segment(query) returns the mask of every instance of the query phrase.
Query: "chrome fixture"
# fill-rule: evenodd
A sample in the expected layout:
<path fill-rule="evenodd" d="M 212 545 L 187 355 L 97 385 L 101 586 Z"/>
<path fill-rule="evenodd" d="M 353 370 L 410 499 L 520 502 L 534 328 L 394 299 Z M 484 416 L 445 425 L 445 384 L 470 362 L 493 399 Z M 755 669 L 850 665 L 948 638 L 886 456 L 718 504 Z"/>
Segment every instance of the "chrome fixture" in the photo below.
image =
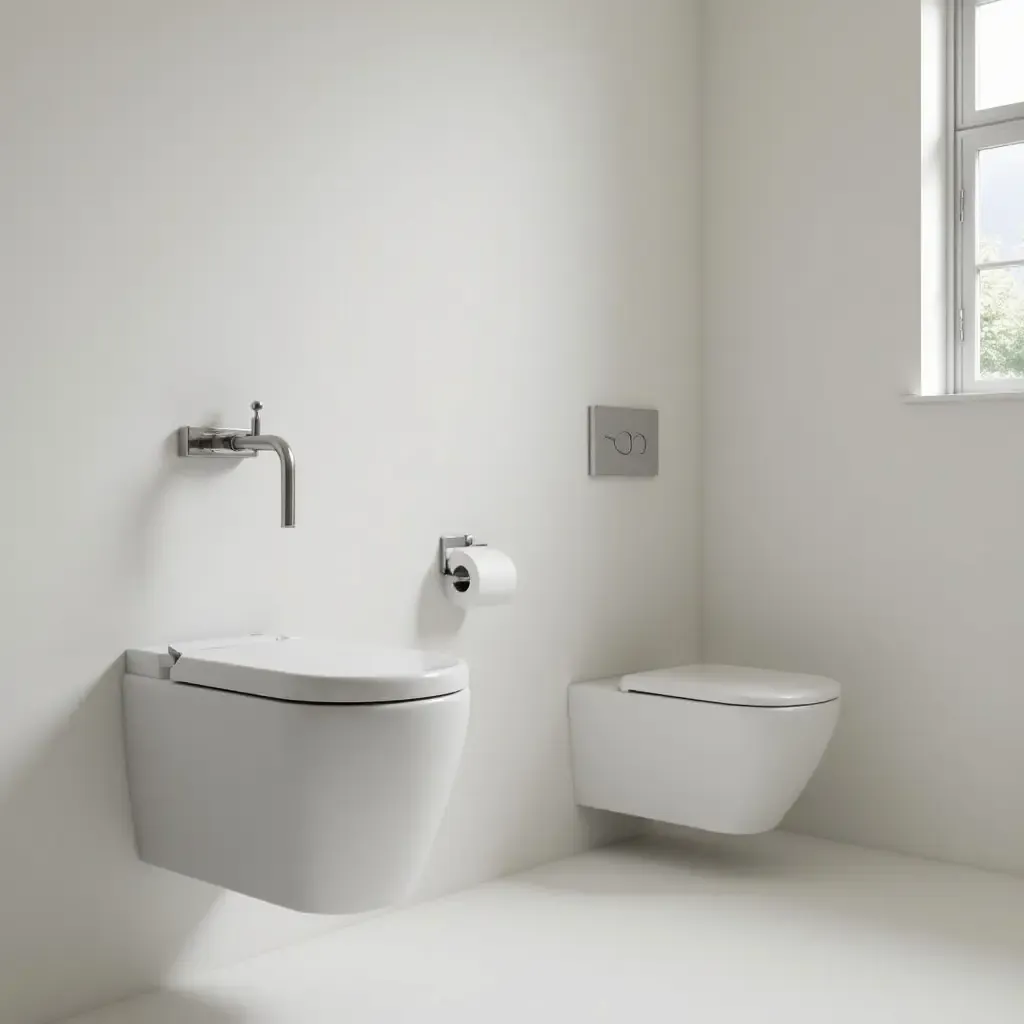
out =
<path fill-rule="evenodd" d="M 178 452 L 180 457 L 199 457 L 223 459 L 254 458 L 260 450 L 274 451 L 279 458 L 281 469 L 281 527 L 292 529 L 295 525 L 295 457 L 289 444 L 282 437 L 262 434 L 261 415 L 262 403 L 255 401 L 250 405 L 253 413 L 249 430 L 239 429 L 180 427 L 178 434 L 179 439 Z"/>
<path fill-rule="evenodd" d="M 454 576 L 449 564 L 448 553 L 452 548 L 486 547 L 486 543 L 476 541 L 473 535 L 442 536 L 439 540 L 439 570 L 442 576 Z"/>

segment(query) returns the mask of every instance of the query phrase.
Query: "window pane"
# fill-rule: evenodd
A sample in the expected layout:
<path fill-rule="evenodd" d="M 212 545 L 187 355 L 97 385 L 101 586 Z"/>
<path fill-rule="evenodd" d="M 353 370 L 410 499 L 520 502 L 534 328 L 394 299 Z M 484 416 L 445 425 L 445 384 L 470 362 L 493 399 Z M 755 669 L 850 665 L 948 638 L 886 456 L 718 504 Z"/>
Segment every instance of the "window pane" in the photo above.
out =
<path fill-rule="evenodd" d="M 976 22 L 977 108 L 984 109 L 1024 101 L 1024 4 L 1024 0 L 990 0 L 978 4 Z"/>
<path fill-rule="evenodd" d="M 979 270 L 980 343 L 979 348 L 979 373 L 982 378 L 1024 378 L 1024 267 Z"/>
<path fill-rule="evenodd" d="M 978 259 L 980 263 L 1024 258 L 1024 143 L 981 150 L 978 165 Z"/>

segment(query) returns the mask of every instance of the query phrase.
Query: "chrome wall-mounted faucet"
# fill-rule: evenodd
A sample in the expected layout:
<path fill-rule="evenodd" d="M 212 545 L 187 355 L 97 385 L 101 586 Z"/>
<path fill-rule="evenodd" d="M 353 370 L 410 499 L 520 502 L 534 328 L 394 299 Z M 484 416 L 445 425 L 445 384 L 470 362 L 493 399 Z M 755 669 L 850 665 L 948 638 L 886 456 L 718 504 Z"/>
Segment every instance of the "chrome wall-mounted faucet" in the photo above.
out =
<path fill-rule="evenodd" d="M 294 528 L 296 519 L 295 458 L 291 447 L 282 437 L 262 434 L 261 414 L 263 407 L 259 400 L 251 403 L 252 415 L 250 430 L 238 429 L 181 427 L 178 433 L 179 441 L 178 450 L 179 456 L 230 459 L 251 458 L 264 450 L 276 452 L 281 468 L 281 527 Z"/>

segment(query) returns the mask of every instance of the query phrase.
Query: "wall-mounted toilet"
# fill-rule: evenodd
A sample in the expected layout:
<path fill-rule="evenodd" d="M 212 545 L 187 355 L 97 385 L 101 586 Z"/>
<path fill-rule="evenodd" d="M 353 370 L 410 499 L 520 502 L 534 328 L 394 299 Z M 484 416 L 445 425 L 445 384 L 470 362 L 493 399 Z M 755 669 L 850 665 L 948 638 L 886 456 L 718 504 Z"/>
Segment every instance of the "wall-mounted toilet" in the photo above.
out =
<path fill-rule="evenodd" d="M 575 795 L 579 805 L 720 833 L 753 834 L 774 829 L 802 792 L 821 760 L 838 719 L 840 688 L 836 681 L 822 677 L 716 665 L 699 665 L 626 675 L 620 678 L 572 684 L 569 688 L 569 710 Z"/>
<path fill-rule="evenodd" d="M 124 690 L 126 750 L 131 802 L 139 856 L 147 862 L 266 901 L 309 913 L 352 914 L 394 903 L 407 894 L 424 865 L 446 806 L 461 756 L 469 715 L 468 670 L 459 659 L 416 651 L 363 651 L 311 640 L 260 636 L 127 651 Z"/>

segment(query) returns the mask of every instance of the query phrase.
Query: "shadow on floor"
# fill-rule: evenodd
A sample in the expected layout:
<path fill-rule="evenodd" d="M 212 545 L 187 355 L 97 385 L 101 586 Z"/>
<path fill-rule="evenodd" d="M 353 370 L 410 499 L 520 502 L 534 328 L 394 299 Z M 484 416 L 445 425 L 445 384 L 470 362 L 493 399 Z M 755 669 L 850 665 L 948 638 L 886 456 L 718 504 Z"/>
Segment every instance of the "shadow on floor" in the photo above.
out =
<path fill-rule="evenodd" d="M 647 838 L 600 850 L 581 860 L 545 866 L 514 881 L 560 893 L 577 893 L 592 898 L 648 897 L 667 912 L 684 914 L 713 905 L 724 910 L 739 908 L 753 918 L 764 912 L 797 927 L 868 932 L 879 940 L 923 939 L 932 945 L 975 949 L 984 956 L 1024 963 L 1024 879 L 778 832 L 754 837 L 683 836 Z"/>

